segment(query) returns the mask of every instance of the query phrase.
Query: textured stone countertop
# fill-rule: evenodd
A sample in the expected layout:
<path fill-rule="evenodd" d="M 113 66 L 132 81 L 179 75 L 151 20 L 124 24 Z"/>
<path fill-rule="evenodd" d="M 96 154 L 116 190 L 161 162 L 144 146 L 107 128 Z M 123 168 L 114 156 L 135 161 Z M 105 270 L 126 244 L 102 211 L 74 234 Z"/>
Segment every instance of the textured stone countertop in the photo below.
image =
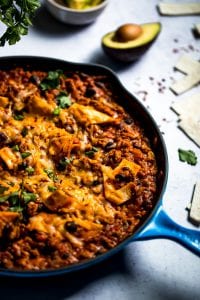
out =
<path fill-rule="evenodd" d="M 196 60 L 200 60 L 200 39 L 195 38 L 192 29 L 195 23 L 200 23 L 200 16 L 184 16 L 174 17 L 160 16 L 156 8 L 158 1 L 154 0 L 110 0 L 109 4 L 100 17 L 92 25 L 81 27 L 70 27 L 55 20 L 43 6 L 39 10 L 28 36 L 24 36 L 20 42 L 13 46 L 6 46 L 0 49 L 0 56 L 25 55 L 47 56 L 76 62 L 95 63 L 105 65 L 114 70 L 126 88 L 132 93 L 136 94 L 143 105 L 147 107 L 159 126 L 167 146 L 169 161 L 169 177 L 163 201 L 165 210 L 174 221 L 188 228 L 196 229 L 200 233 L 200 229 L 189 223 L 187 219 L 188 214 L 185 208 L 190 202 L 194 185 L 200 178 L 200 150 L 177 126 L 177 116 L 170 108 L 172 103 L 200 92 L 200 84 L 179 96 L 174 95 L 169 89 L 170 84 L 183 76 L 180 72 L 174 71 L 173 67 L 181 55 L 187 54 Z M 79 300 L 83 299 L 88 300 L 152 300 L 168 300 L 172 299 L 191 300 L 200 299 L 200 258 L 179 244 L 171 240 L 157 239 L 130 243 L 122 251 L 106 261 L 87 270 L 65 276 L 37 280 L 11 279 L 0 278 L 0 300 L 16 299 L 59 300 L 69 299 Z M 103 35 L 124 23 L 146 23 L 159 21 L 162 25 L 162 30 L 157 40 L 138 62 L 130 64 L 125 64 L 114 62 L 103 53 L 100 42 Z M 179 161 L 177 148 L 190 149 L 196 153 L 199 161 L 195 167 Z M 0 23 L 0 33 L 3 27 Z"/>

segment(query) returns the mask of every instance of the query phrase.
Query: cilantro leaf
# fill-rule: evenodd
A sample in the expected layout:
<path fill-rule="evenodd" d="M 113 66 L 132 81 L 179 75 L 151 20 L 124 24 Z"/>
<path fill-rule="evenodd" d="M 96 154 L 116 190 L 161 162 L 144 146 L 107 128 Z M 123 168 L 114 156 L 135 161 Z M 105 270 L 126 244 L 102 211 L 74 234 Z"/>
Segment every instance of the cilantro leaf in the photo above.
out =
<path fill-rule="evenodd" d="M 19 190 L 10 194 L 0 197 L 0 203 L 2 203 L 6 201 L 8 201 L 10 205 L 10 211 L 15 211 L 22 212 L 24 209 L 25 205 L 31 201 L 35 201 L 37 197 L 35 194 L 28 192 L 20 190 Z"/>
<path fill-rule="evenodd" d="M 51 192 L 53 192 L 57 190 L 57 187 L 53 186 L 48 186 L 48 190 Z"/>
<path fill-rule="evenodd" d="M 21 149 L 19 149 L 19 145 L 14 145 L 12 148 L 13 151 L 17 152 Z"/>
<path fill-rule="evenodd" d="M 60 107 L 56 107 L 53 112 L 54 117 L 55 116 L 58 116 L 59 115 L 61 110 Z"/>
<path fill-rule="evenodd" d="M 53 170 L 49 169 L 44 169 L 44 171 L 50 179 L 52 179 L 55 183 L 58 179 L 58 178 L 56 174 L 55 174 Z"/>
<path fill-rule="evenodd" d="M 21 134 L 24 138 L 28 133 L 28 128 L 26 127 L 24 127 L 21 132 Z"/>
<path fill-rule="evenodd" d="M 44 78 L 41 82 L 39 86 L 40 86 L 40 87 L 43 91 L 51 89 L 54 89 L 58 87 L 60 83 L 59 79 L 60 77 L 63 73 L 63 71 L 61 70 L 58 70 L 54 71 L 49 71 L 47 77 Z"/>
<path fill-rule="evenodd" d="M 15 192 L 14 192 L 10 194 L 3 196 L 0 197 L 0 203 L 2 203 L 8 200 L 12 205 L 14 203 L 15 205 L 18 198 L 19 192 L 17 191 Z"/>
<path fill-rule="evenodd" d="M 69 96 L 66 92 L 62 91 L 56 98 L 57 102 L 59 107 L 63 109 L 69 107 L 71 105 L 71 101 L 70 94 Z"/>
<path fill-rule="evenodd" d="M 26 167 L 25 171 L 29 174 L 27 175 L 32 175 L 34 173 L 35 169 L 33 167 L 29 166 L 30 167 Z"/>
<path fill-rule="evenodd" d="M 24 115 L 22 114 L 15 114 L 14 117 L 14 119 L 20 121 L 24 119 Z"/>
<path fill-rule="evenodd" d="M 179 159 L 180 161 L 185 162 L 186 162 L 191 165 L 196 165 L 197 163 L 197 158 L 195 154 L 192 150 L 188 150 L 178 149 Z"/>
<path fill-rule="evenodd" d="M 0 194 L 2 194 L 9 189 L 7 188 L 9 187 L 6 187 L 0 184 Z"/>
<path fill-rule="evenodd" d="M 31 152 L 22 152 L 21 155 L 22 158 L 24 159 L 30 156 L 31 154 Z"/>
<path fill-rule="evenodd" d="M 33 193 L 23 191 L 21 196 L 25 204 L 29 203 L 31 201 L 35 201 L 36 199 L 36 195 Z"/>
<path fill-rule="evenodd" d="M 85 155 L 91 158 L 93 158 L 95 153 L 99 151 L 98 150 L 96 147 L 92 147 L 92 149 L 88 151 L 85 152 Z"/>
<path fill-rule="evenodd" d="M 20 204 L 20 200 L 19 191 L 15 191 L 17 192 L 14 192 L 8 196 L 8 199 L 7 199 L 11 205 L 12 206 L 19 206 Z"/>
<path fill-rule="evenodd" d="M 58 163 L 57 168 L 59 171 L 64 171 L 69 164 L 73 161 L 73 158 L 68 159 L 67 157 L 64 157 L 60 159 Z"/>

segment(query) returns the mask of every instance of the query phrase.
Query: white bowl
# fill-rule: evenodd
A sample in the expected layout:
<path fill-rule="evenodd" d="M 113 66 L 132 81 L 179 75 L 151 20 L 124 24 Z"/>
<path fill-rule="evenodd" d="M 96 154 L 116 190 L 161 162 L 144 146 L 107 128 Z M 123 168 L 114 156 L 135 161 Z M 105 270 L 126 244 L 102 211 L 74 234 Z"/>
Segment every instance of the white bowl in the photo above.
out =
<path fill-rule="evenodd" d="M 102 12 L 105 8 L 108 3 L 108 0 L 103 0 L 103 2 L 93 7 L 86 9 L 78 10 L 80 9 L 73 9 L 69 8 L 63 4 L 63 6 L 61 1 L 57 0 L 58 2 L 55 0 L 44 0 L 46 6 L 48 10 L 55 18 L 64 23 L 74 25 L 85 25 L 90 23 L 94 21 Z"/>

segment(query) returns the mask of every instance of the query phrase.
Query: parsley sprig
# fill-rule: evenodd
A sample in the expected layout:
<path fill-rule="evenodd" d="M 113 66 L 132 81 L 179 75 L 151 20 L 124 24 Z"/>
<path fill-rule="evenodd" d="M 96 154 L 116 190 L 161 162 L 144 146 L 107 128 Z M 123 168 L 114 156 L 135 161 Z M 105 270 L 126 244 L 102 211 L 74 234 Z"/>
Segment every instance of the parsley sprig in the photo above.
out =
<path fill-rule="evenodd" d="M 40 3 L 39 0 L 1 0 L 0 3 L 0 21 L 5 24 L 7 28 L 5 32 L 0 38 L 0 46 L 4 46 L 7 41 L 9 45 L 12 45 L 19 41 L 21 37 L 22 36 L 27 34 L 29 26 L 32 25 L 32 19 L 36 10 L 40 7 Z"/>

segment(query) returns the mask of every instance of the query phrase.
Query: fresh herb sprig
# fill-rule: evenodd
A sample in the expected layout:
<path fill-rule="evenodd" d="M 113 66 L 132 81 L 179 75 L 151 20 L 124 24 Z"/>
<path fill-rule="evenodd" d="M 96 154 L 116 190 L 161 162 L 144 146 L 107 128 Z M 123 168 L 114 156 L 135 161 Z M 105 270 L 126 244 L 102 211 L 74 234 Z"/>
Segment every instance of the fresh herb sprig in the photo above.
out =
<path fill-rule="evenodd" d="M 59 86 L 60 82 L 60 76 L 63 75 L 63 71 L 61 70 L 58 70 L 54 71 L 49 71 L 47 75 L 41 82 L 39 85 L 42 90 L 44 91 L 57 88 Z"/>
<path fill-rule="evenodd" d="M 54 109 L 53 114 L 54 116 L 58 116 L 60 114 L 61 110 L 61 109 L 68 108 L 71 104 L 71 99 L 70 95 L 68 95 L 65 91 L 61 91 L 59 95 L 56 97 L 56 101 L 58 106 Z"/>
<path fill-rule="evenodd" d="M 20 40 L 22 36 L 27 34 L 29 26 L 32 25 L 32 19 L 36 11 L 40 6 L 40 4 L 39 0 L 1 0 L 0 3 L 0 20 L 7 28 L 5 32 L 0 38 L 0 46 L 4 46 L 7 42 L 10 46 L 14 44 Z"/>
<path fill-rule="evenodd" d="M 179 159 L 180 161 L 185 162 L 186 162 L 191 165 L 196 165 L 197 163 L 197 159 L 196 155 L 192 150 L 188 150 L 178 149 Z"/>
<path fill-rule="evenodd" d="M 59 107 L 63 109 L 69 107 L 71 104 L 71 99 L 70 95 L 68 95 L 65 91 L 61 91 L 59 95 L 56 98 L 57 102 Z"/>

